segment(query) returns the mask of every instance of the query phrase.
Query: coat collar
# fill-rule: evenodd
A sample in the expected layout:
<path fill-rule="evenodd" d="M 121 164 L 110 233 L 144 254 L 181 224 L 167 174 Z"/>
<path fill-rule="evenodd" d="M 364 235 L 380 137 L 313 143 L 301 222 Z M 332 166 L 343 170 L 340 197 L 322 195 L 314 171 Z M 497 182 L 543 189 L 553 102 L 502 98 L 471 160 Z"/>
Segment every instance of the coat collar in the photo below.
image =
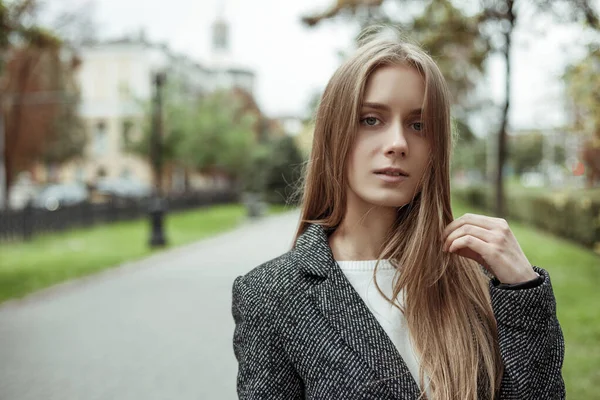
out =
<path fill-rule="evenodd" d="M 320 225 L 314 224 L 310 224 L 307 228 L 298 238 L 295 248 L 295 253 L 299 263 L 300 270 L 306 275 L 312 275 L 321 278 L 327 278 L 335 265 L 335 261 L 328 243 L 328 237 L 330 232 Z"/>
<path fill-rule="evenodd" d="M 408 368 L 392 342 L 357 292 L 353 288 L 335 261 L 328 242 L 328 233 L 321 225 L 311 224 L 297 240 L 294 253 L 301 272 L 305 275 L 319 278 L 318 283 L 310 286 L 307 293 L 317 307 L 341 337 L 366 363 L 378 378 L 374 384 L 373 390 L 381 390 L 388 395 L 384 398 L 405 399 L 417 399 L 420 391 Z"/>

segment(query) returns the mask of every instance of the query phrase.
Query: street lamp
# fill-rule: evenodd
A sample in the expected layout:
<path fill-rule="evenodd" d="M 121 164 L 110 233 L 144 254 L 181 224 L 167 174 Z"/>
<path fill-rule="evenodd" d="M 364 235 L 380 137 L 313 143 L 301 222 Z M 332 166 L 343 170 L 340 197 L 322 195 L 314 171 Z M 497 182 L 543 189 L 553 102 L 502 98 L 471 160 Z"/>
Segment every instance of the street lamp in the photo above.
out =
<path fill-rule="evenodd" d="M 151 227 L 151 236 L 149 242 L 150 248 L 162 247 L 166 245 L 166 241 L 163 226 L 164 215 L 166 210 L 166 201 L 163 195 L 162 184 L 162 154 L 163 120 L 162 90 L 166 79 L 166 74 L 163 72 L 159 72 L 153 75 L 153 84 L 155 91 L 153 106 L 152 131 L 150 143 L 150 159 L 154 174 L 154 192 L 150 202 L 149 210 Z"/>

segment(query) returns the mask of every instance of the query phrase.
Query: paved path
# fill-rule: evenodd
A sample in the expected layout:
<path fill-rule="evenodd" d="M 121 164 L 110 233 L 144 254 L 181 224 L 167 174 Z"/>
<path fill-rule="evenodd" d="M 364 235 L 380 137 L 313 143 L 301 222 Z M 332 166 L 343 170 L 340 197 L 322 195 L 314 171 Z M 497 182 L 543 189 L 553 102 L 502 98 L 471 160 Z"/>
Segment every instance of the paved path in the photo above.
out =
<path fill-rule="evenodd" d="M 96 400 L 236 399 L 235 382 L 237 367 L 232 348 L 231 285 L 235 277 L 289 249 L 299 214 L 293 212 L 249 223 L 234 231 L 181 248 L 175 249 L 97 276 L 58 287 L 21 301 L 0 305 L 0 400 Z"/>

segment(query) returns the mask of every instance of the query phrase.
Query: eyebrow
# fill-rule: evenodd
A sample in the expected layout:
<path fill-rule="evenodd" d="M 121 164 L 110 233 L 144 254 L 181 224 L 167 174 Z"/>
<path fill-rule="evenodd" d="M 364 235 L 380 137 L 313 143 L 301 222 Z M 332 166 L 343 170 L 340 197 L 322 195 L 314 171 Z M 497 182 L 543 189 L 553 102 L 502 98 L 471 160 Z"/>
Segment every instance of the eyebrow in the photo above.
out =
<path fill-rule="evenodd" d="M 380 103 L 371 102 L 367 102 L 363 104 L 363 108 L 367 108 L 377 110 L 385 111 L 389 112 L 391 110 L 390 107 L 384 104 Z M 419 109 L 415 109 L 411 110 L 408 114 L 408 116 L 412 116 L 421 115 L 423 110 L 420 107 Z"/>

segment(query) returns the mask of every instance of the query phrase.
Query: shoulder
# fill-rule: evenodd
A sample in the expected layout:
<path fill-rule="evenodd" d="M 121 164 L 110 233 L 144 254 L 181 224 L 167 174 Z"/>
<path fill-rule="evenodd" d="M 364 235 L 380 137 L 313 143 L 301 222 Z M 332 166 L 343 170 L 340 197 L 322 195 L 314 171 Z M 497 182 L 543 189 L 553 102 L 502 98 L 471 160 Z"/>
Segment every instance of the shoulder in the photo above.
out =
<path fill-rule="evenodd" d="M 278 301 L 290 296 L 298 286 L 301 276 L 294 255 L 294 250 L 291 250 L 273 259 L 265 262 L 254 268 L 244 275 L 240 276 L 235 279 L 233 287 L 234 295 L 239 295 L 247 299 L 251 298 L 256 301 L 261 301 L 265 302 Z"/>

